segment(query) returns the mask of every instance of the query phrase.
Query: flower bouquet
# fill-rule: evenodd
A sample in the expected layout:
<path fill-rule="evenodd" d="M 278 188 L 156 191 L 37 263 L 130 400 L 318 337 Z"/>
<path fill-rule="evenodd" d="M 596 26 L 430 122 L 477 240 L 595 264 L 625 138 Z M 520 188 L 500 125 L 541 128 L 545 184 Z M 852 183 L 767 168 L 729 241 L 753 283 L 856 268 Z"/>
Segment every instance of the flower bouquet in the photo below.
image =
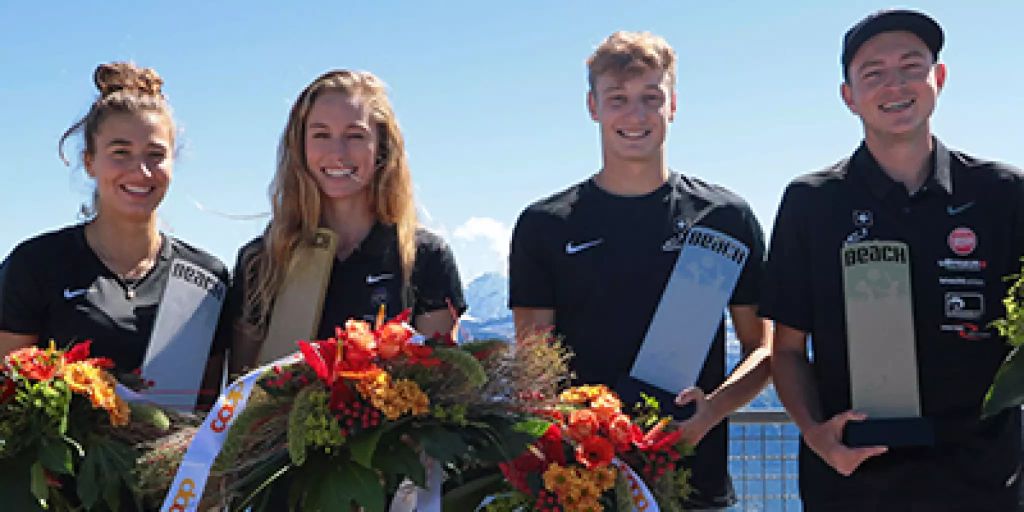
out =
<path fill-rule="evenodd" d="M 442 476 L 456 476 L 465 469 L 512 459 L 542 434 L 548 422 L 523 413 L 541 396 L 552 397 L 568 376 L 565 349 L 548 341 L 519 344 L 480 342 L 458 346 L 438 340 L 424 340 L 407 324 L 408 310 L 387 323 L 380 314 L 375 324 L 350 319 L 331 339 L 298 343 L 300 353 L 251 374 L 254 384 L 248 397 L 242 391 L 246 377 L 235 382 L 203 426 L 226 428 L 226 437 L 209 471 L 209 483 L 177 477 L 171 485 L 154 483 L 153 488 L 172 488 L 164 503 L 186 508 L 196 501 L 232 510 L 349 510 L 384 511 L 389 499 L 418 502 L 419 511 L 439 507 Z M 155 448 L 154 453 L 173 451 L 181 445 L 180 437 Z M 181 465 L 187 467 L 194 447 L 204 443 L 199 432 Z M 231 414 L 219 413 L 225 403 L 233 406 Z"/>
<path fill-rule="evenodd" d="M 1007 296 L 1002 300 L 1007 314 L 1002 318 L 995 320 L 992 324 L 1013 348 L 998 370 L 983 402 L 982 415 L 988 417 L 999 413 L 1006 408 L 1019 406 L 1024 403 L 1024 352 L 1021 348 L 1024 344 L 1024 274 L 1010 276 L 1016 279 L 1009 289 Z"/>
<path fill-rule="evenodd" d="M 89 358 L 91 341 L 84 341 L 65 351 L 56 349 L 53 343 L 46 349 L 30 347 L 17 350 L 6 356 L 0 369 L 0 462 L 5 470 L 0 473 L 0 493 L 5 499 L 4 507 L 13 510 L 130 510 L 133 504 L 139 507 L 133 473 L 140 443 L 164 435 L 170 426 L 170 418 L 158 408 L 142 404 L 129 404 L 118 395 L 116 379 L 108 372 L 114 365 L 108 358 Z"/>
<path fill-rule="evenodd" d="M 570 388 L 562 392 L 557 406 L 539 412 L 553 421 L 544 434 L 529 450 L 510 462 L 501 464 L 501 468 L 513 490 L 490 497 L 482 509 L 489 512 L 526 511 L 586 511 L 681 510 L 680 502 L 689 492 L 689 470 L 682 466 L 681 458 L 692 453 L 692 448 L 681 440 L 681 432 L 673 428 L 669 417 L 660 417 L 658 402 L 646 395 L 630 416 L 624 413 L 618 396 L 603 384 Z"/>

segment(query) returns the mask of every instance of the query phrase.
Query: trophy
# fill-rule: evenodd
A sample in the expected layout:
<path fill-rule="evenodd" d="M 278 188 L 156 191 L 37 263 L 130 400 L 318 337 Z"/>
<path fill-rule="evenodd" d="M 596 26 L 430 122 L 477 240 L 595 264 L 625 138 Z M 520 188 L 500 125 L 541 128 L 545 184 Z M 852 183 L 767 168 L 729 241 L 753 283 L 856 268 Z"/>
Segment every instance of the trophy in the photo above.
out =
<path fill-rule="evenodd" d="M 710 228 L 699 226 L 683 231 L 677 241 L 679 254 L 629 376 L 622 378 L 615 387 L 623 402 L 629 404 L 638 401 L 642 393 L 657 399 L 662 411 L 680 420 L 691 416 L 696 408 L 691 404 L 681 407 L 675 405 L 674 399 L 679 392 L 696 384 L 732 293 L 749 253 L 748 247 L 734 238 Z"/>
<path fill-rule="evenodd" d="M 909 249 L 907 243 L 892 241 L 863 241 L 845 245 L 841 250 L 846 317 L 847 343 L 852 408 L 869 416 L 865 421 L 852 421 L 846 424 L 842 441 L 849 446 L 929 446 L 935 443 L 934 426 L 928 419 L 921 417 L 921 413 L 914 328 Z"/>
<path fill-rule="evenodd" d="M 258 364 L 262 365 L 298 351 L 297 341 L 312 339 L 317 335 L 328 284 L 336 253 L 337 237 L 329 229 L 319 228 L 314 236 L 313 243 L 299 246 L 294 253 L 280 290 L 275 299 L 265 337 L 259 353 Z"/>

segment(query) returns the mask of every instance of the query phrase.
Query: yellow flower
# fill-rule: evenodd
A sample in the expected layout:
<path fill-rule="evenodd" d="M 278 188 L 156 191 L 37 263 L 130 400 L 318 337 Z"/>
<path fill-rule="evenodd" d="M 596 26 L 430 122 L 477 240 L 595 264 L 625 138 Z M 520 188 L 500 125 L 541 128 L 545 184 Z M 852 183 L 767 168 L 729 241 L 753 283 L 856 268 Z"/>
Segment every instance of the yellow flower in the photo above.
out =
<path fill-rule="evenodd" d="M 74 392 L 87 396 L 94 407 L 107 410 L 111 424 L 115 426 L 122 426 L 128 424 L 130 416 L 130 410 L 126 403 L 115 393 L 116 382 L 110 374 L 85 361 L 67 364 L 64 369 L 64 378 L 70 389 Z"/>
<path fill-rule="evenodd" d="M 560 400 L 570 403 L 579 404 L 583 404 L 588 403 L 599 396 L 610 392 L 610 389 L 604 385 L 585 385 L 567 389 L 560 394 Z"/>

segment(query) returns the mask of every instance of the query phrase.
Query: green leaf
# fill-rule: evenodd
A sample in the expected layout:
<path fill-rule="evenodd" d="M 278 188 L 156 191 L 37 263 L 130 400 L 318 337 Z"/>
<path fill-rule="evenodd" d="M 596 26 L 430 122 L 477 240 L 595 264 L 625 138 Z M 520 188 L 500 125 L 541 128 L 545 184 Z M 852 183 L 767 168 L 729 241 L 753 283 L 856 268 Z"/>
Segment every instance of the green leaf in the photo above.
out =
<path fill-rule="evenodd" d="M 986 418 L 999 413 L 1005 408 L 1018 406 L 1024 403 L 1024 354 L 1020 346 L 1013 349 L 997 371 L 992 384 L 985 397 L 982 410 L 982 417 Z"/>
<path fill-rule="evenodd" d="M 475 510 L 482 500 L 491 495 L 506 489 L 504 476 L 499 472 L 475 479 L 447 492 L 442 499 L 442 510 L 453 510 L 466 511 Z"/>
<path fill-rule="evenodd" d="M 32 494 L 39 502 L 45 509 L 48 496 L 49 490 L 45 475 L 45 470 L 38 460 L 30 468 L 31 481 L 30 482 L 30 489 Z"/>
<path fill-rule="evenodd" d="M 523 420 L 515 424 L 514 431 L 524 433 L 532 436 L 536 439 L 542 437 L 551 425 L 551 421 L 540 418 L 528 418 L 530 419 Z"/>
<path fill-rule="evenodd" d="M 100 486 L 97 473 L 99 469 L 95 460 L 97 450 L 91 450 L 83 461 L 76 478 L 77 493 L 83 505 L 87 509 L 91 509 L 99 499 L 100 493 Z"/>
<path fill-rule="evenodd" d="M 420 487 L 426 487 L 426 472 L 416 451 L 406 444 L 396 438 L 391 442 L 381 443 L 378 449 L 374 452 L 373 467 L 378 468 L 388 478 L 388 487 L 396 486 L 403 478 L 407 478 Z"/>
<path fill-rule="evenodd" d="M 3 508 L 7 510 L 20 511 L 37 511 L 41 510 L 39 501 L 33 496 L 32 487 L 32 459 L 35 454 L 35 450 L 22 450 L 15 457 L 0 459 L 0 464 L 3 468 L 0 472 L 0 494 L 3 498 Z"/>
<path fill-rule="evenodd" d="M 416 430 L 410 434 L 419 444 L 427 454 L 443 465 L 458 461 L 459 457 L 467 452 L 469 447 L 458 434 L 438 425 L 429 425 Z"/>
<path fill-rule="evenodd" d="M 57 442 L 44 438 L 41 443 L 38 454 L 39 460 L 45 468 L 55 473 L 66 474 L 71 474 L 73 469 L 71 451 L 68 445 L 61 440 Z"/>
<path fill-rule="evenodd" d="M 349 448 L 353 461 L 367 468 L 372 468 L 372 462 L 374 453 L 377 448 L 383 432 L 382 429 L 372 429 L 363 432 L 349 440 Z"/>
<path fill-rule="evenodd" d="M 90 435 L 86 440 L 86 456 L 82 461 L 76 479 L 76 492 L 86 509 L 90 509 L 102 499 L 111 510 L 120 510 L 120 500 L 135 490 L 132 478 L 137 453 L 132 448 L 119 442 L 100 435 Z"/>
<path fill-rule="evenodd" d="M 365 512 L 385 512 L 385 494 L 377 473 L 351 461 L 340 462 L 328 458 L 326 463 L 317 465 L 315 469 L 308 465 L 304 467 L 313 470 L 303 472 L 304 478 L 296 478 L 295 485 L 307 485 L 303 498 L 302 509 L 307 512 L 321 512 L 348 511 L 354 503 L 362 507 Z"/>

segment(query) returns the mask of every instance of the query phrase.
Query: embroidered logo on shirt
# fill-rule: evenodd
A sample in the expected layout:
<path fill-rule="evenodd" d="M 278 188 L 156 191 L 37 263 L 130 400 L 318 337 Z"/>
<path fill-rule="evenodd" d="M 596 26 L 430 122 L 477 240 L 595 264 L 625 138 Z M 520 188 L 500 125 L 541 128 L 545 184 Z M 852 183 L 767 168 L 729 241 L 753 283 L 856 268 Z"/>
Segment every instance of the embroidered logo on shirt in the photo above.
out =
<path fill-rule="evenodd" d="M 854 226 L 859 227 L 865 228 L 873 226 L 873 215 L 871 211 L 867 210 L 854 210 L 852 216 L 853 214 L 853 222 Z"/>
<path fill-rule="evenodd" d="M 374 275 L 370 275 L 366 276 L 366 284 L 371 285 L 393 278 L 393 274 L 389 273 L 383 273 L 385 274 Z"/>
<path fill-rule="evenodd" d="M 578 244 L 574 244 L 571 242 L 567 242 L 565 248 L 566 254 L 572 255 L 581 252 L 599 245 L 603 243 L 603 239 L 596 239 Z"/>
<path fill-rule="evenodd" d="M 90 288 L 86 288 L 74 290 L 68 288 L 63 289 L 63 296 L 66 300 L 70 300 L 83 295 L 87 293 L 92 290 Z"/>
<path fill-rule="evenodd" d="M 968 256 L 975 250 L 977 243 L 977 237 L 973 230 L 967 227 L 958 227 L 951 232 L 947 237 L 947 241 L 950 248 L 957 256 Z"/>
<path fill-rule="evenodd" d="M 953 206 L 951 205 L 947 206 L 947 213 L 951 216 L 955 216 L 969 209 L 975 205 L 975 201 L 971 201 L 958 206 Z"/>

